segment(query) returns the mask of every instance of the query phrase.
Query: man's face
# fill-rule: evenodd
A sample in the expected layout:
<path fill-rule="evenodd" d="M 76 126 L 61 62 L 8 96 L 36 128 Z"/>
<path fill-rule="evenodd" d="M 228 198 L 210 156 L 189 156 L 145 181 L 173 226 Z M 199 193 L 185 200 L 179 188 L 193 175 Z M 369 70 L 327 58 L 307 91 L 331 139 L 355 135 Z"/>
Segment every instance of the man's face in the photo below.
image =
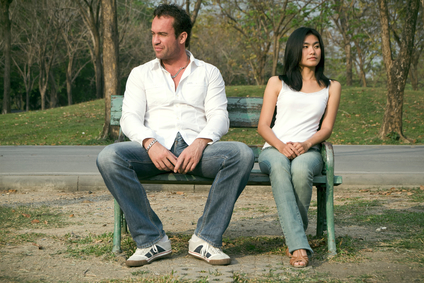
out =
<path fill-rule="evenodd" d="M 175 58 L 180 54 L 181 45 L 175 35 L 175 31 L 173 25 L 174 19 L 171 17 L 163 16 L 159 18 L 157 16 L 153 19 L 151 31 L 152 37 L 152 42 L 153 48 L 156 54 L 156 57 L 162 60 L 167 60 Z"/>

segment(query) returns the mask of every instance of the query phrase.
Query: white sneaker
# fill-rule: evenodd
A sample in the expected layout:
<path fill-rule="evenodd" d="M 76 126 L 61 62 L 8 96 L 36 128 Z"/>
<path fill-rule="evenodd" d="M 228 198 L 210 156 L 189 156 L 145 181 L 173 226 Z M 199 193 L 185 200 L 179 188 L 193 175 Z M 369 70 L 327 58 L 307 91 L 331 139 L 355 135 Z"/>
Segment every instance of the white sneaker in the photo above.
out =
<path fill-rule="evenodd" d="M 213 265 L 227 265 L 231 263 L 231 258 L 227 255 L 219 248 L 214 247 L 205 241 L 201 239 L 194 234 L 189 241 L 189 254 L 193 256 L 203 260 Z"/>
<path fill-rule="evenodd" d="M 141 249 L 137 248 L 135 252 L 131 257 L 126 260 L 126 265 L 129 267 L 135 267 L 144 265 L 149 263 L 159 258 L 164 257 L 172 253 L 171 243 L 167 236 L 166 236 L 159 241 L 159 242 L 154 245 L 150 247 Z"/>

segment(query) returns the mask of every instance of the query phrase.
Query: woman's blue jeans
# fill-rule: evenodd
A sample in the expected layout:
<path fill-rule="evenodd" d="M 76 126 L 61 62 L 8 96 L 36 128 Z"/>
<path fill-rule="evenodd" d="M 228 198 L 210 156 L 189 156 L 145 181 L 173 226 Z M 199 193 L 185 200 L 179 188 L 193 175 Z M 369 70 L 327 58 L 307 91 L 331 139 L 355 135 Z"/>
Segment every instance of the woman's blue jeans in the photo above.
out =
<path fill-rule="evenodd" d="M 109 145 L 100 152 L 97 159 L 97 165 L 107 187 L 124 212 L 130 232 L 138 248 L 145 248 L 156 244 L 165 234 L 161 220 L 151 207 L 144 188 L 140 183 L 139 178 L 145 178 L 164 173 L 155 167 L 144 148 L 138 142 L 122 142 Z M 205 206 L 203 214 L 198 220 L 195 235 L 216 247 L 222 247 L 222 236 L 229 224 L 235 203 L 247 183 L 254 161 L 253 151 L 245 143 L 235 142 L 217 142 L 206 147 L 199 163 L 190 174 L 214 179 Z M 188 146 L 179 133 L 170 151 L 178 157 L 184 149 Z"/>
<path fill-rule="evenodd" d="M 312 195 L 313 177 L 321 173 L 323 164 L 321 155 L 319 150 L 312 148 L 307 152 L 291 160 L 281 153 L 274 147 L 268 147 L 262 151 L 259 157 L 259 165 L 262 172 L 269 175 L 280 222 L 290 253 L 299 249 L 304 249 L 310 254 L 314 253 L 308 242 L 305 231 L 308 225 L 308 218 L 307 214 Z"/>

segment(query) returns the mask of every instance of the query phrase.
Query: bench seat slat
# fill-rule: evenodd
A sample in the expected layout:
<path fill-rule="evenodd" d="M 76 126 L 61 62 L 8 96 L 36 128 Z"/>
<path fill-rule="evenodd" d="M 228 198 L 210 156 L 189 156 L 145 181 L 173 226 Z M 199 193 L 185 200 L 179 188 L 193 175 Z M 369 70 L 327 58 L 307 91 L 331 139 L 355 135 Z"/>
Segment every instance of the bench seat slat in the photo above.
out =
<path fill-rule="evenodd" d="M 157 175 L 150 178 L 139 179 L 141 184 L 182 184 L 205 185 L 209 185 L 213 183 L 213 179 L 206 178 L 192 175 L 188 174 L 168 173 Z M 263 173 L 257 169 L 253 169 L 249 177 L 248 185 L 259 185 L 270 186 L 270 181 L 268 175 Z M 320 176 L 315 176 L 313 182 L 314 186 L 326 184 L 326 175 L 318 175 Z M 342 183 L 342 176 L 334 176 L 334 185 L 336 186 Z"/>

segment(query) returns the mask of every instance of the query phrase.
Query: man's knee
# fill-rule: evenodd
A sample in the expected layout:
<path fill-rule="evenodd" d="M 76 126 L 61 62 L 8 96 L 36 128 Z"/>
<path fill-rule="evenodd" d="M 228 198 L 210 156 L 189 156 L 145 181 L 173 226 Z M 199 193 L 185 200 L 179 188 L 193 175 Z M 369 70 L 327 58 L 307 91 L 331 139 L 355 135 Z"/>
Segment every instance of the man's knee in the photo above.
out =
<path fill-rule="evenodd" d="M 238 155 L 240 159 L 240 161 L 244 162 L 248 165 L 250 166 L 251 164 L 253 167 L 254 159 L 254 154 L 251 148 L 249 147 L 245 144 L 240 142 L 236 142 L 236 144 L 238 147 Z"/>
<path fill-rule="evenodd" d="M 99 169 L 100 170 L 104 169 L 107 165 L 111 163 L 111 162 L 114 158 L 116 154 L 116 152 L 112 147 L 111 145 L 107 146 L 98 154 L 96 161 L 97 166 Z"/>

